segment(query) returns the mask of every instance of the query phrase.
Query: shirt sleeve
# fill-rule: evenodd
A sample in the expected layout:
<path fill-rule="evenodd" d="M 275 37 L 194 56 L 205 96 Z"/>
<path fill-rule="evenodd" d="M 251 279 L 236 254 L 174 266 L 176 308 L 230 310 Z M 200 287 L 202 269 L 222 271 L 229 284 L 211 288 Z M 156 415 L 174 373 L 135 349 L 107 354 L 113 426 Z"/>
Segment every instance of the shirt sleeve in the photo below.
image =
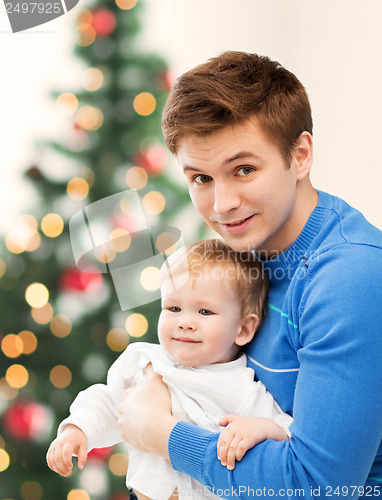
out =
<path fill-rule="evenodd" d="M 239 494 L 244 498 L 252 498 L 258 489 L 271 496 L 286 496 L 288 490 L 292 498 L 303 496 L 311 497 L 313 491 L 319 491 L 319 497 L 326 498 L 327 488 L 340 488 L 342 498 L 355 498 L 352 487 L 364 485 L 381 442 L 382 430 L 382 340 L 381 329 L 382 293 L 381 250 L 366 246 L 359 248 L 349 247 L 332 250 L 309 264 L 305 279 L 296 285 L 300 288 L 294 310 L 299 312 L 299 347 L 297 352 L 300 368 L 295 390 L 294 407 L 294 420 L 291 426 L 292 438 L 287 442 L 266 441 L 249 450 L 232 472 L 221 466 L 216 455 L 217 436 L 182 422 L 176 425 L 170 437 L 169 448 L 171 462 L 174 468 L 190 475 L 212 489 L 221 491 L 224 498 L 233 498 Z"/>
<path fill-rule="evenodd" d="M 75 425 L 81 429 L 87 437 L 88 445 L 88 450 L 111 446 L 123 440 L 117 423 L 119 416 L 118 409 L 123 397 L 124 388 L 124 368 L 128 361 L 128 351 L 126 350 L 117 359 L 109 369 L 107 379 L 107 384 L 96 384 L 79 393 L 70 407 L 70 414 L 68 418 L 61 422 L 58 429 L 58 434 L 62 431 L 65 425 L 70 424 Z"/>

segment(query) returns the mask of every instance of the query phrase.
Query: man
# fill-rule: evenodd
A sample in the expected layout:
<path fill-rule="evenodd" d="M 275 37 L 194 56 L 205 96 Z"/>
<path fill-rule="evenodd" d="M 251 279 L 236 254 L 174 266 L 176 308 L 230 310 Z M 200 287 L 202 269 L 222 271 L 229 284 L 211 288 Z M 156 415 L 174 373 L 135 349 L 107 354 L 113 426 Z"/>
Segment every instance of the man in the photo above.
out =
<path fill-rule="evenodd" d="M 360 213 L 338 198 L 315 190 L 308 177 L 312 163 L 312 123 L 309 101 L 303 86 L 293 74 L 266 57 L 238 52 L 227 52 L 181 76 L 173 88 L 163 114 L 163 131 L 168 147 L 176 156 L 187 178 L 191 199 L 204 220 L 236 251 L 256 250 L 271 283 L 265 322 L 247 350 L 249 364 L 285 412 L 294 416 L 289 442 L 267 441 L 256 446 L 235 464 L 235 457 L 228 451 L 228 458 L 220 463 L 216 449 L 218 436 L 184 422 L 178 422 L 171 414 L 168 395 L 160 380 L 152 374 L 149 386 L 130 389 L 122 406 L 120 423 L 125 439 L 135 445 L 169 458 L 173 467 L 190 475 L 224 498 L 264 496 L 357 498 L 382 496 L 382 338 L 380 324 L 382 305 L 382 233 L 367 222 Z"/>

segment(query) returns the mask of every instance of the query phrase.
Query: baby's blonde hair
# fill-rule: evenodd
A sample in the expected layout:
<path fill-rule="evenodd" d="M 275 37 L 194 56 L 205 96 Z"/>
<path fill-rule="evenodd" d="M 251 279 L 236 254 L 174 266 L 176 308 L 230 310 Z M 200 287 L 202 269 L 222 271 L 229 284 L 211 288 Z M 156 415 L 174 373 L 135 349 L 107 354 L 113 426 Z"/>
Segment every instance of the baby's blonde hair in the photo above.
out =
<path fill-rule="evenodd" d="M 160 282 L 162 283 L 165 278 L 172 277 L 187 271 L 194 276 L 202 271 L 209 270 L 213 271 L 220 268 L 223 272 L 219 276 L 236 287 L 236 292 L 241 303 L 241 315 L 256 314 L 259 318 L 259 326 L 264 317 L 266 299 L 268 291 L 268 283 L 262 267 L 253 252 L 236 252 L 219 239 L 207 239 L 187 245 L 179 249 L 169 257 L 161 269 Z"/>

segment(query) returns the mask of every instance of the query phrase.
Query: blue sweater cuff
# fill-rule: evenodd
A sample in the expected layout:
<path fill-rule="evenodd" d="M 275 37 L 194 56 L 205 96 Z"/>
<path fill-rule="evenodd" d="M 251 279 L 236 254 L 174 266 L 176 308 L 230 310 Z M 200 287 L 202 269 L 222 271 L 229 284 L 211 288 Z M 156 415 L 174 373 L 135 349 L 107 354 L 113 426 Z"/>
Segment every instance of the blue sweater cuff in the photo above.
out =
<path fill-rule="evenodd" d="M 214 434 L 206 430 L 184 421 L 180 421 L 174 427 L 170 435 L 168 447 L 171 464 L 174 469 L 192 476 L 196 479 L 201 478 L 203 474 L 203 460 L 207 446 Z"/>

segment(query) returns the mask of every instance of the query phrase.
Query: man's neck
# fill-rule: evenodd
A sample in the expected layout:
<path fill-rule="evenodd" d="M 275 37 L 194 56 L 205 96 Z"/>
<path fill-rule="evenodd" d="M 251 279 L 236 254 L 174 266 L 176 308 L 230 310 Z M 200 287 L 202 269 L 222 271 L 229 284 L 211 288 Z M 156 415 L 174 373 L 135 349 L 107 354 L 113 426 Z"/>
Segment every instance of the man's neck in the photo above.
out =
<path fill-rule="evenodd" d="M 262 247 L 256 250 L 258 256 L 263 260 L 269 260 L 278 256 L 293 244 L 299 236 L 304 228 L 311 214 L 317 205 L 318 199 L 318 193 L 312 185 L 308 177 L 297 186 L 297 193 L 294 207 L 291 215 L 280 232 L 273 238 L 269 238 Z"/>

